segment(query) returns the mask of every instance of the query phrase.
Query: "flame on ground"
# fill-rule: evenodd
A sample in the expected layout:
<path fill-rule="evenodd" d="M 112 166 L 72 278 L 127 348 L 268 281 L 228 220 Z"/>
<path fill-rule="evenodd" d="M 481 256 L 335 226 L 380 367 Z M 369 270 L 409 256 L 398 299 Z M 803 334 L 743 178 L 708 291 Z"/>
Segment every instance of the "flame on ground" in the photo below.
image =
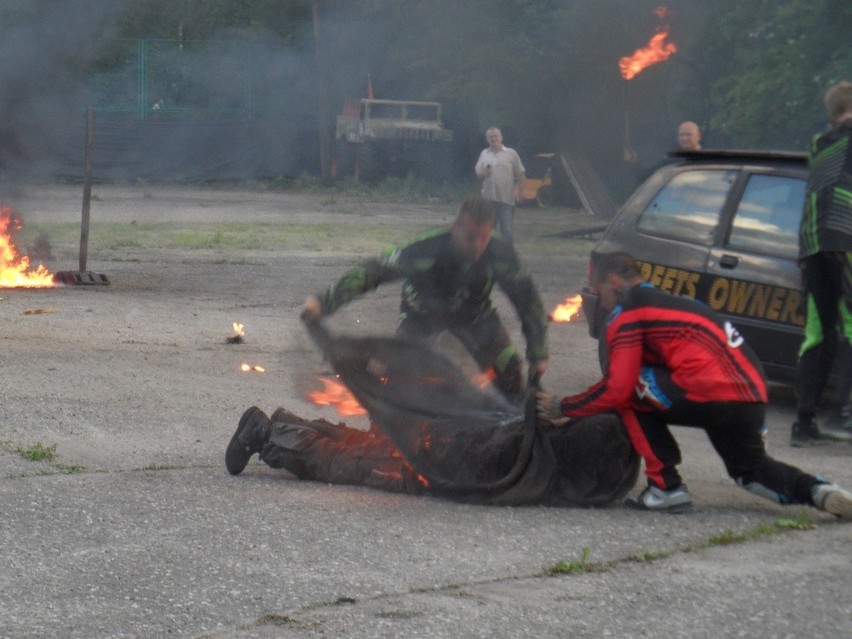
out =
<path fill-rule="evenodd" d="M 497 373 L 493 367 L 491 367 L 474 376 L 471 380 L 473 383 L 483 389 L 487 388 L 497 377 Z"/>
<path fill-rule="evenodd" d="M 257 365 L 252 365 L 245 363 L 241 363 L 241 370 L 244 372 L 259 372 L 261 373 L 265 372 L 265 368 L 261 366 Z"/>
<path fill-rule="evenodd" d="M 36 269 L 31 269 L 28 256 L 19 256 L 11 236 L 22 227 L 19 219 L 11 208 L 5 207 L 0 207 L 0 288 L 21 288 L 54 287 L 58 286 L 54 281 L 54 276 L 40 263 Z"/>
<path fill-rule="evenodd" d="M 556 306 L 551 313 L 550 317 L 553 322 L 569 322 L 578 315 L 582 307 L 582 298 L 580 294 L 575 295 L 566 299 L 563 303 Z"/>
<path fill-rule="evenodd" d="M 237 322 L 233 322 L 232 326 L 236 337 L 244 337 L 245 333 L 243 324 Z"/>
<path fill-rule="evenodd" d="M 666 60 L 673 54 L 677 52 L 677 45 L 673 42 L 665 42 L 670 32 L 667 24 L 657 29 L 657 33 L 651 37 L 648 44 L 644 47 L 636 50 L 632 56 L 619 58 L 619 68 L 624 79 L 629 80 L 650 66 Z M 664 18 L 666 14 L 665 7 L 658 7 L 656 13 L 660 18 Z"/>
<path fill-rule="evenodd" d="M 326 377 L 319 377 L 324 389 L 312 391 L 308 393 L 308 398 L 318 405 L 333 406 L 341 415 L 350 416 L 367 414 L 367 411 L 358 402 L 346 386 L 337 380 Z"/>

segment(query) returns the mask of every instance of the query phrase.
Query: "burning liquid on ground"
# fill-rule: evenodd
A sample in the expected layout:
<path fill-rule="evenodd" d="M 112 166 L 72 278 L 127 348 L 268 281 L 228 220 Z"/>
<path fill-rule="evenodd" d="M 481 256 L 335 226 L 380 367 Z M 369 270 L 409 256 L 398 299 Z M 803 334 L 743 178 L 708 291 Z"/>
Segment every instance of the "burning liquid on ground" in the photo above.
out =
<path fill-rule="evenodd" d="M 21 221 L 10 207 L 0 207 L 0 288 L 26 288 L 55 287 L 54 276 L 41 263 L 34 269 L 30 267 L 29 257 L 19 255 L 12 236 L 21 228 Z"/>

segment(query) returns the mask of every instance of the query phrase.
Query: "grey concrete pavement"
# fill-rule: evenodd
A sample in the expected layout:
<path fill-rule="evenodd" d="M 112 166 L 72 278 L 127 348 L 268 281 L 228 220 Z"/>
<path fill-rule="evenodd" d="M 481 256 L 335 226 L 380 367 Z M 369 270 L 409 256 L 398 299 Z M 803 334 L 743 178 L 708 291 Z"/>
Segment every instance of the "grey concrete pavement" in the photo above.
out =
<path fill-rule="evenodd" d="M 6 477 L 0 484 L 3 512 L 0 636 L 5 637 L 392 637 L 563 637 L 843 637 L 851 630 L 852 528 L 806 508 L 783 509 L 743 493 L 719 476 L 708 476 L 696 458 L 689 474 L 698 504 L 692 513 L 677 516 L 638 512 L 619 507 L 592 509 L 483 507 L 289 479 L 252 461 L 243 475 L 231 478 L 217 462 L 190 468 L 39 474 Z M 714 536 L 740 532 L 803 513 L 814 522 L 815 529 L 782 533 L 726 546 L 701 547 Z M 544 576 L 558 562 L 582 563 L 587 548 L 586 570 L 562 576 Z"/>
<path fill-rule="evenodd" d="M 253 403 L 270 412 L 280 404 L 309 419 L 334 416 L 304 400 L 304 381 L 323 367 L 297 320 L 304 295 L 330 282 L 352 259 L 341 247 L 299 252 L 150 249 L 100 245 L 94 233 L 89 268 L 110 275 L 110 288 L 0 291 L 0 638 L 248 637 L 852 637 L 852 527 L 806 507 L 779 507 L 735 487 L 701 431 L 675 429 L 685 457 L 681 470 L 697 502 L 693 512 L 677 516 L 638 512 L 618 506 L 596 509 L 486 507 L 293 480 L 253 460 L 238 478 L 224 471 L 223 453 L 242 411 Z M 290 221 L 362 224 L 339 201 L 328 205 L 280 195 L 97 188 L 92 217 L 130 223 L 151 216 L 286 224 Z M 545 229 L 562 224 L 554 211 L 538 210 L 520 214 L 515 225 L 547 304 L 560 301 L 581 283 L 589 242 L 548 242 Z M 790 390 L 774 389 L 769 419 L 771 455 L 852 487 L 852 446 L 843 443 L 796 450 L 786 444 L 793 412 Z M 595 345 L 582 323 L 551 328 L 552 363 L 544 382 L 551 391 L 579 390 L 598 376 Z M 399 293 L 393 286 L 339 318 L 344 331 L 381 330 L 392 324 Z M 46 200 L 35 189 L 20 210 L 59 223 L 79 215 L 79 189 L 45 188 Z M 802 516 L 814 527 L 766 535 L 729 545 L 706 545 L 714 537 L 726 538 Z M 423 208 L 392 205 L 380 223 L 421 224 Z M 17 452 L 39 443 L 56 448 L 53 461 L 29 461 Z M 232 320 L 246 323 L 247 342 L 239 347 L 225 345 Z M 547 577 L 558 562 L 581 564 L 588 552 L 583 571 Z M 266 375 L 243 375 L 237 367 L 244 360 L 268 366 Z M 75 247 L 56 247 L 65 260 L 76 260 Z M 508 312 L 503 317 L 516 337 L 519 329 Z"/>

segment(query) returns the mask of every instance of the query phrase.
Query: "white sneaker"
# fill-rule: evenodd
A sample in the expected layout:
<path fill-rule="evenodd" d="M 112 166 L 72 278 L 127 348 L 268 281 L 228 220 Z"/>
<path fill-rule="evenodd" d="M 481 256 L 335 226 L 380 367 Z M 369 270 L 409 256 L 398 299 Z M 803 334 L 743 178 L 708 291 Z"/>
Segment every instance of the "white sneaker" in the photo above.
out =
<path fill-rule="evenodd" d="M 677 488 L 669 491 L 663 490 L 655 486 L 649 486 L 636 497 L 626 500 L 626 505 L 633 508 L 674 513 L 682 512 L 692 507 L 692 497 L 685 484 Z"/>
<path fill-rule="evenodd" d="M 838 485 L 831 483 L 823 483 L 815 486 L 812 490 L 812 497 L 816 508 L 841 518 L 852 518 L 852 494 L 842 489 Z"/>

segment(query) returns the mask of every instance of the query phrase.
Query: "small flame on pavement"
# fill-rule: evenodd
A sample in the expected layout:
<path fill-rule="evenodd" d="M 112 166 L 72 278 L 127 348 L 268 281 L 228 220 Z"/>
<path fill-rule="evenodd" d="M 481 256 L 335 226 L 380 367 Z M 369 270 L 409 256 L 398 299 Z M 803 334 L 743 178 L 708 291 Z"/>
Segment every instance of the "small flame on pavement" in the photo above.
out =
<path fill-rule="evenodd" d="M 627 56 L 620 58 L 619 63 L 620 72 L 625 80 L 630 80 L 650 66 L 666 60 L 678 50 L 675 42 L 666 42 L 669 32 L 669 25 L 664 25 L 657 28 L 657 32 L 650 39 L 646 46 L 635 51 L 632 56 Z M 666 18 L 666 7 L 659 7 L 654 11 L 660 19 Z"/>
<path fill-rule="evenodd" d="M 316 390 L 308 393 L 308 398 L 318 405 L 333 406 L 340 415 L 348 416 L 363 415 L 368 413 L 360 404 L 345 385 L 334 379 L 326 377 L 317 377 L 323 385 L 323 390 Z"/>
<path fill-rule="evenodd" d="M 227 343 L 236 344 L 243 343 L 245 334 L 244 328 L 243 324 L 237 322 L 233 322 L 232 327 L 233 327 L 234 335 L 227 338 Z"/>
<path fill-rule="evenodd" d="M 493 367 L 491 367 L 470 378 L 472 383 L 483 389 L 487 388 L 497 377 L 497 373 Z"/>
<path fill-rule="evenodd" d="M 41 264 L 33 270 L 30 265 L 28 256 L 19 256 L 12 237 L 21 227 L 21 222 L 10 207 L 0 207 L 0 288 L 24 288 L 55 287 L 59 285 L 54 281 L 54 276 Z"/>
<path fill-rule="evenodd" d="M 252 365 L 245 363 L 241 363 L 241 370 L 244 372 L 259 372 L 261 373 L 265 372 L 265 368 L 261 366 L 257 365 Z"/>
<path fill-rule="evenodd" d="M 570 322 L 578 315 L 582 307 L 582 298 L 580 294 L 575 295 L 566 299 L 563 303 L 556 306 L 550 314 L 550 320 L 559 323 Z"/>

